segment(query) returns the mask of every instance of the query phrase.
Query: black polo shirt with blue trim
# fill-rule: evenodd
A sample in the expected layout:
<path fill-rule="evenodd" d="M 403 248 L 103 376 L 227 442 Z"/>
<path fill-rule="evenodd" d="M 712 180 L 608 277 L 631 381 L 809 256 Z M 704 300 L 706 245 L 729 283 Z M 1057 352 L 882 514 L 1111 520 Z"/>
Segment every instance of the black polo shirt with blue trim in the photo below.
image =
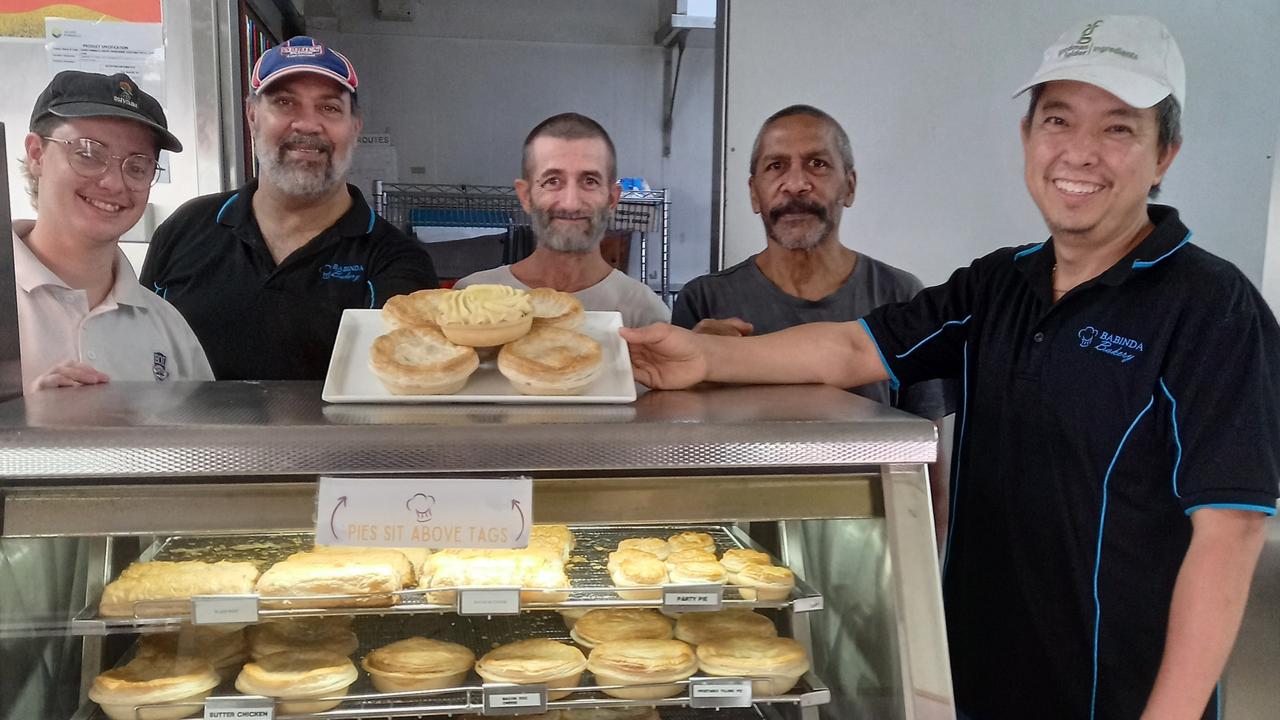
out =
<path fill-rule="evenodd" d="M 251 209 L 256 181 L 237 191 L 200 197 L 183 205 L 154 232 L 139 281 L 175 306 L 197 334 L 218 380 L 319 380 L 324 379 L 343 310 L 350 308 L 380 308 L 389 297 L 439 285 L 431 260 L 421 245 L 374 213 L 357 187 L 348 185 L 353 205 L 337 222 L 276 265 Z"/>
<path fill-rule="evenodd" d="M 1128 255 L 1105 273 L 1052 301 L 1053 242 L 993 252 L 907 303 L 878 308 L 863 320 L 896 384 L 940 377 L 961 377 L 964 392 L 956 424 L 950 524 L 943 583 L 958 709 L 971 720 L 1018 718 L 1135 720 L 1145 706 L 1161 659 L 1173 587 L 1191 536 L 1191 513 L 1213 506 L 1275 514 L 1280 460 L 1280 335 L 1274 316 L 1250 281 L 1232 265 L 1197 247 L 1173 208 L 1151 205 L 1148 213 L 1156 228 Z M 1203 717 L 1217 718 L 1216 696 Z"/>

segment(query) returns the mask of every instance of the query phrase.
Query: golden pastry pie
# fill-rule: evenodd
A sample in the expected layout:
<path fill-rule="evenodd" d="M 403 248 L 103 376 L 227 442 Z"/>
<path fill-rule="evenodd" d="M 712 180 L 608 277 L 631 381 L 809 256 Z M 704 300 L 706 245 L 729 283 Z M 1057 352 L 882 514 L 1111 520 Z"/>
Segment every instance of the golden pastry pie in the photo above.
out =
<path fill-rule="evenodd" d="M 138 657 L 121 667 L 104 672 L 96 677 L 88 695 L 113 720 L 175 720 L 193 715 L 202 710 L 202 702 L 222 680 L 209 661 L 199 657 L 175 657 L 168 655 L 155 655 L 147 657 Z M 137 706 L 166 703 L 193 703 L 185 706 L 142 708 Z"/>
<path fill-rule="evenodd" d="M 397 692 L 440 689 L 460 686 L 475 663 L 474 652 L 459 644 L 420 637 L 412 637 L 395 642 L 373 651 L 362 660 L 362 667 L 369 672 L 374 685 L 380 692 Z"/>
<path fill-rule="evenodd" d="M 342 622 L 330 622 L 328 618 L 307 618 L 303 617 L 277 620 L 261 623 L 246 630 L 250 655 L 256 659 L 279 652 L 293 650 L 326 651 L 343 656 L 349 656 L 355 652 L 358 646 L 357 636 Z"/>
<path fill-rule="evenodd" d="M 687 679 L 698 669 L 698 660 L 693 647 L 679 640 L 620 640 L 602 643 L 591 650 L 587 667 L 593 674 L 598 685 L 642 686 L 601 690 L 608 695 L 631 700 L 651 700 L 669 697 L 682 692 L 682 686 L 668 683 Z"/>
<path fill-rule="evenodd" d="M 630 549 L 616 550 L 609 553 L 606 566 L 607 570 L 613 572 L 623 561 L 633 559 L 647 560 L 648 559 L 656 559 L 656 556 L 640 550 Z"/>
<path fill-rule="evenodd" d="M 583 647 L 589 650 L 602 643 L 617 640 L 640 639 L 671 639 L 673 635 L 672 622 L 660 613 L 650 609 L 627 608 L 617 609 L 596 609 L 587 613 L 574 624 L 570 634 L 573 640 Z"/>
<path fill-rule="evenodd" d="M 576 624 L 576 622 L 594 609 L 587 607 L 584 608 L 577 608 L 563 609 L 558 611 L 565 625 L 566 629 L 572 630 Z"/>
<path fill-rule="evenodd" d="M 160 617 L 190 612 L 189 598 L 194 595 L 225 594 L 251 594 L 259 573 L 256 567 L 248 562 L 153 561 L 133 563 L 124 570 L 119 577 L 104 588 L 100 605 L 100 614 L 104 617 Z"/>
<path fill-rule="evenodd" d="M 777 628 L 768 617 L 750 610 L 734 608 L 711 612 L 683 613 L 677 621 L 675 631 L 676 638 L 694 645 L 700 645 L 710 640 L 725 637 L 777 637 Z"/>
<path fill-rule="evenodd" d="M 573 294 L 548 288 L 537 288 L 529 291 L 533 317 L 533 328 L 551 326 L 569 330 L 576 330 L 584 322 L 585 314 L 582 304 Z"/>
<path fill-rule="evenodd" d="M 734 575 L 747 565 L 757 564 L 762 565 L 772 565 L 772 559 L 767 553 L 747 548 L 734 548 L 725 551 L 720 561 L 732 579 Z"/>
<path fill-rule="evenodd" d="M 268 608 L 343 607 L 385 607 L 394 604 L 396 596 L 389 594 L 404 588 L 406 578 L 412 578 L 414 570 L 402 553 L 389 552 L 381 556 L 374 556 L 367 553 L 348 554 L 340 553 L 297 553 L 269 568 L 258 580 L 257 591 L 263 597 L 262 606 Z M 308 595 L 353 595 L 348 598 L 325 598 L 310 600 L 296 597 Z M 296 599 L 272 600 L 272 596 L 292 596 Z"/>
<path fill-rule="evenodd" d="M 528 395 L 569 395 L 581 393 L 598 377 L 602 368 L 603 350 L 597 341 L 578 332 L 552 327 L 535 328 L 523 337 L 504 346 L 499 352 L 497 365 L 499 370 L 519 392 Z"/>
<path fill-rule="evenodd" d="M 389 330 L 410 327 L 438 327 L 438 306 L 443 299 L 456 291 L 441 288 L 421 290 L 409 294 L 393 296 L 387 300 L 381 311 L 381 317 Z"/>
<path fill-rule="evenodd" d="M 691 561 L 677 564 L 669 570 L 669 582 L 676 584 L 695 584 L 724 583 L 727 578 L 727 572 L 719 562 L 713 561 Z"/>
<path fill-rule="evenodd" d="M 371 347 L 369 367 L 390 393 L 401 395 L 427 395 L 452 394 L 461 390 L 479 365 L 479 359 L 474 349 L 452 343 L 438 329 L 423 327 L 399 328 L 375 339 Z"/>
<path fill-rule="evenodd" d="M 576 687 L 588 662 L 579 649 L 567 644 L 545 639 L 528 639 L 503 645 L 482 656 L 475 666 L 476 672 L 485 680 L 498 683 L 531 684 L 545 684 L 550 688 Z M 572 691 L 554 691 L 548 693 L 548 700 L 556 700 L 567 696 Z"/>
<path fill-rule="evenodd" d="M 794 574 L 788 568 L 769 565 L 748 565 L 734 575 L 733 584 L 741 587 L 741 594 L 744 599 L 766 601 L 781 601 L 789 598 L 795 583 Z"/>
<path fill-rule="evenodd" d="M 142 637 L 136 654 L 137 658 L 156 657 L 185 658 L 192 657 L 207 660 L 224 680 L 234 678 L 241 666 L 248 658 L 248 649 L 244 629 L 235 625 L 229 629 L 220 625 L 183 625 L 179 632 L 147 634 Z"/>
<path fill-rule="evenodd" d="M 267 696 L 277 698 L 276 712 L 283 714 L 319 713 L 336 707 L 358 677 L 358 671 L 348 657 L 325 651 L 284 651 L 265 656 L 245 665 L 235 683 L 236 689 L 246 694 Z"/>
<path fill-rule="evenodd" d="M 660 586 L 668 581 L 666 566 L 662 561 L 651 555 L 634 550 L 644 556 L 621 560 L 609 572 L 615 586 L 619 588 L 639 586 Z M 629 600 L 648 600 L 661 599 L 662 591 L 660 587 L 644 590 L 617 590 L 618 597 Z"/>
<path fill-rule="evenodd" d="M 709 675 L 735 677 L 752 677 L 753 696 L 762 697 L 781 695 L 793 688 L 804 673 L 808 671 L 810 664 L 806 651 L 800 643 L 790 638 L 722 637 L 698 645 L 697 654 L 701 671 Z"/>
<path fill-rule="evenodd" d="M 688 549 L 669 554 L 666 559 L 666 564 L 669 571 L 676 566 L 683 563 L 698 562 L 717 562 L 715 554 L 701 549 Z"/>
<path fill-rule="evenodd" d="M 714 553 L 716 548 L 714 539 L 708 533 L 691 531 L 679 533 L 668 538 L 668 543 L 672 552 L 676 552 L 688 549 L 698 549 Z"/>
<path fill-rule="evenodd" d="M 530 539 L 546 538 L 557 542 L 566 546 L 572 550 L 576 545 L 576 539 L 572 531 L 568 526 L 561 524 L 535 524 L 530 531 Z"/>
<path fill-rule="evenodd" d="M 670 550 L 667 541 L 660 538 L 645 537 L 647 538 L 630 538 L 620 541 L 618 545 L 618 550 L 628 550 L 626 549 L 639 550 L 651 554 L 657 557 L 661 560 L 667 560 Z"/>
<path fill-rule="evenodd" d="M 491 347 L 507 344 L 528 333 L 532 325 L 532 306 L 527 292 L 506 285 L 470 285 L 445 297 L 437 305 L 439 326 L 447 338 L 456 344 L 474 347 Z"/>

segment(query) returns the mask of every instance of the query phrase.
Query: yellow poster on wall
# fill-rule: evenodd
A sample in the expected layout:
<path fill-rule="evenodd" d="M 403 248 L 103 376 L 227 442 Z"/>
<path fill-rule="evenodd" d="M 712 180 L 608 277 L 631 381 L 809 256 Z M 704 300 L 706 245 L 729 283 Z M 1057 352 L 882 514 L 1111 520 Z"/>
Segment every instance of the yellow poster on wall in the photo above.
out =
<path fill-rule="evenodd" d="M 162 22 L 161 5 L 163 0 L 77 0 L 73 2 L 53 2 L 49 0 L 0 0 L 0 37 L 43 39 L 45 35 L 45 18 L 58 18 L 103 22 L 158 23 Z"/>

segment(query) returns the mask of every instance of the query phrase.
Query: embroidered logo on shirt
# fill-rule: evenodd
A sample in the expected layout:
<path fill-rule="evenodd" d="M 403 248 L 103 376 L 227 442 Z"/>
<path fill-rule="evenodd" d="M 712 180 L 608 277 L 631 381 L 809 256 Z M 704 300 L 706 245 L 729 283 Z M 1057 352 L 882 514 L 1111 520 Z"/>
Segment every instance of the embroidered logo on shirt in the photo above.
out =
<path fill-rule="evenodd" d="M 363 279 L 364 267 L 362 264 L 351 264 L 347 265 L 337 264 L 326 264 L 320 268 L 321 280 L 338 280 L 352 282 L 358 282 Z"/>
<path fill-rule="evenodd" d="M 1115 334 L 1104 330 L 1100 330 L 1092 326 L 1087 326 L 1078 330 L 1079 348 L 1090 349 L 1119 358 L 1121 362 L 1127 363 L 1131 361 L 1145 349 L 1142 341 Z"/>
<path fill-rule="evenodd" d="M 152 369 L 154 378 L 158 382 L 162 382 L 168 379 L 169 375 L 167 367 L 167 357 L 164 353 L 158 352 L 153 352 L 153 364 Z"/>

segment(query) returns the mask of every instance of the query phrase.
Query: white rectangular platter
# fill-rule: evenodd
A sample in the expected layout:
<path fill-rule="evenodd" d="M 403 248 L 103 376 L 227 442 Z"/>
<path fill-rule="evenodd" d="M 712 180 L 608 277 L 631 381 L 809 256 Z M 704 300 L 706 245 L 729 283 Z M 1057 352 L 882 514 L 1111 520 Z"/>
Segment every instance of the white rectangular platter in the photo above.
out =
<path fill-rule="evenodd" d="M 389 392 L 369 367 L 368 358 L 373 341 L 387 331 L 378 310 L 362 309 L 346 309 L 342 316 L 322 394 L 324 401 L 332 403 L 388 403 L 409 404 L 442 403 L 615 404 L 633 402 L 637 397 L 627 345 L 617 333 L 622 324 L 620 312 L 587 311 L 584 324 L 577 330 L 599 341 L 603 351 L 603 367 L 600 375 L 583 394 L 570 396 L 534 396 L 520 394 L 497 369 L 495 360 L 483 361 L 461 392 L 450 395 L 396 395 Z"/>

